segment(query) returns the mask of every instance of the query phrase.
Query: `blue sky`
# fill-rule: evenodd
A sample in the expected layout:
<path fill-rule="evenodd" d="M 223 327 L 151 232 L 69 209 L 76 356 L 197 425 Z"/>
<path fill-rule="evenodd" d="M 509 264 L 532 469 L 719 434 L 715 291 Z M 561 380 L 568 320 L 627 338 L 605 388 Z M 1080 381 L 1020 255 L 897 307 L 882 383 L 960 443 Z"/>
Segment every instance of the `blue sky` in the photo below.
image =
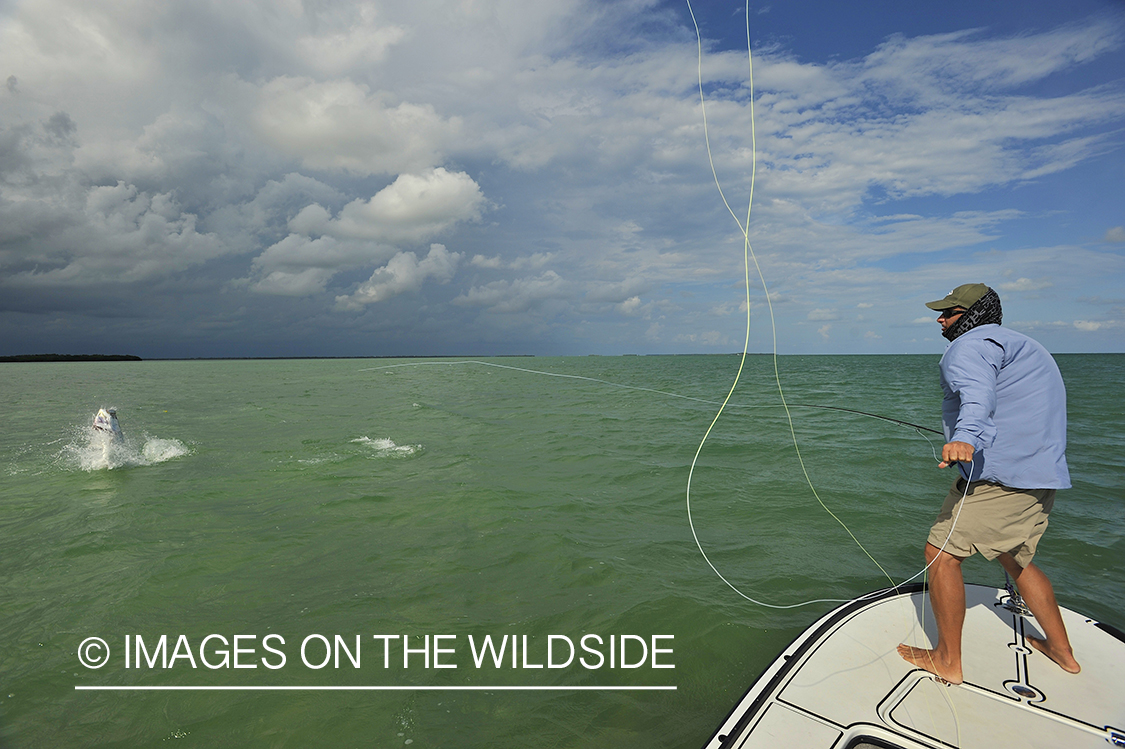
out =
<path fill-rule="evenodd" d="M 118 352 L 147 357 L 687 353 L 741 351 L 745 322 L 742 239 L 710 176 L 698 97 L 696 36 L 685 2 L 504 1 L 133 3 L 40 0 L 0 5 L 0 354 Z M 986 282 L 1001 292 L 1007 325 L 1037 337 L 1053 352 L 1125 352 L 1125 127 L 1125 4 L 1117 0 L 922 3 L 801 1 L 751 4 L 758 168 L 749 236 L 770 288 L 781 353 L 938 353 L 945 343 L 923 304 L 963 282 Z M 735 210 L 744 214 L 751 176 L 751 114 L 743 3 L 697 2 L 712 151 L 721 183 Z M 755 278 L 750 285 L 751 351 L 769 351 L 772 340 L 763 290 Z"/>

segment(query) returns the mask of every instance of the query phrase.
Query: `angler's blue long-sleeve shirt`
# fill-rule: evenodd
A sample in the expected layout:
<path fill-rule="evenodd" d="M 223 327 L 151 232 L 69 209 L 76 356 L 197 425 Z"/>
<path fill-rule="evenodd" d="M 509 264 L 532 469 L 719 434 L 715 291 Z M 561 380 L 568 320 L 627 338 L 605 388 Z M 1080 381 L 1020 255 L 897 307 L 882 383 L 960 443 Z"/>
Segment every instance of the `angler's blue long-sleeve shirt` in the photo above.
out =
<path fill-rule="evenodd" d="M 1063 489 L 1071 486 L 1065 457 L 1066 439 L 1066 397 L 1064 384 L 1055 361 L 1042 345 L 1027 336 L 994 324 L 986 324 L 969 330 L 949 344 L 940 362 L 941 383 L 944 391 L 943 420 L 946 440 L 970 443 L 975 449 L 970 477 L 968 463 L 960 463 L 961 473 L 971 480 L 985 480 L 1020 489 Z"/>

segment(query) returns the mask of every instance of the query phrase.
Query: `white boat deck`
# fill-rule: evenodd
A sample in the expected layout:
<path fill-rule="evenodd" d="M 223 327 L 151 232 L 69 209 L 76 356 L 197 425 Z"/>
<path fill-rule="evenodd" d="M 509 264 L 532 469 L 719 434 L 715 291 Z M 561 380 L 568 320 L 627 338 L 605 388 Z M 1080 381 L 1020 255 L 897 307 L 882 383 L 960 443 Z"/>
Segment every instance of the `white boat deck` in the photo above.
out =
<path fill-rule="evenodd" d="M 1083 673 L 1071 676 L 1028 644 L 1024 634 L 1042 635 L 1032 618 L 1016 615 L 1001 606 L 1008 594 L 1000 589 L 968 585 L 961 686 L 945 686 L 904 660 L 895 651 L 900 641 L 927 648 L 937 639 L 927 596 L 916 585 L 896 595 L 891 590 L 866 602 L 853 601 L 822 618 L 789 647 L 748 692 L 707 745 L 707 749 L 852 748 L 864 746 L 940 749 L 1074 749 L 1125 746 L 1125 644 L 1122 634 L 1065 608 L 1061 611 Z"/>

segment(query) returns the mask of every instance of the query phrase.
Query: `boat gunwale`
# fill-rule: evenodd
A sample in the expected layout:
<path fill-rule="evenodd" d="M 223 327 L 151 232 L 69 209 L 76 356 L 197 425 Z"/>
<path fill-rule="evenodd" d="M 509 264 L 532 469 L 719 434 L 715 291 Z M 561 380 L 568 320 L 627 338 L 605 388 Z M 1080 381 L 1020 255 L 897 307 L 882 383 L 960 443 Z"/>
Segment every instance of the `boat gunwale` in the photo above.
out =
<path fill-rule="evenodd" d="M 911 595 L 928 590 L 926 583 L 913 583 L 903 586 L 886 588 L 852 600 L 829 612 L 804 630 L 788 644 L 755 681 L 747 689 L 720 723 L 714 734 L 703 746 L 707 749 L 717 737 L 720 742 L 718 749 L 731 749 L 744 730 L 768 701 L 778 685 L 801 660 L 803 655 L 817 643 L 844 618 L 872 604 L 903 595 Z M 755 690 L 759 692 L 726 736 L 721 734 L 723 727 L 742 707 L 745 701 Z M 759 684 L 781 657 L 786 661 L 765 684 Z M 800 642 L 792 653 L 786 655 L 787 650 Z"/>

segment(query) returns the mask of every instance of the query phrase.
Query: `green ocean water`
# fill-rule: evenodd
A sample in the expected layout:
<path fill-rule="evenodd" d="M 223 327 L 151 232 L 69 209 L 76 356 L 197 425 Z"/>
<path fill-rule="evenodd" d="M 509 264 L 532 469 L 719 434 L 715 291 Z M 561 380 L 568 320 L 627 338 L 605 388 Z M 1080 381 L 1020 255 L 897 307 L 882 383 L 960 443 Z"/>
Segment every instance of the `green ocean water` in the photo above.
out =
<path fill-rule="evenodd" d="M 696 549 L 684 504 L 691 458 L 739 368 L 737 355 L 449 360 L 318 360 L 9 364 L 0 369 L 5 426 L 0 445 L 0 747 L 337 747 L 696 747 L 702 745 L 747 686 L 799 632 L 836 604 L 773 609 L 747 603 L 718 578 Z M 801 452 L 817 493 L 896 582 L 918 573 L 926 531 L 953 476 L 936 468 L 931 443 L 912 428 L 811 405 L 858 409 L 939 429 L 936 356 L 781 357 L 779 369 Z M 781 606 L 819 598 L 848 599 L 889 584 L 881 572 L 819 504 L 802 476 L 768 357 L 754 356 L 703 450 L 691 484 L 694 530 L 716 567 L 746 595 Z M 1125 629 L 1125 355 L 1057 356 L 1068 390 L 1071 490 L 1061 494 L 1036 561 L 1051 577 L 1062 605 Z M 75 686 L 387 687 L 394 690 L 92 691 Z M 128 441 L 115 447 L 91 441 L 88 426 L 97 407 L 115 405 Z M 519 645 L 518 659 L 473 661 L 484 637 Z M 111 655 L 100 669 L 83 667 L 81 643 L 102 637 Z M 1000 586 L 1002 571 L 978 559 L 966 562 L 966 580 Z M 155 648 L 163 634 L 172 660 L 165 669 Z M 338 636 L 347 649 L 317 669 Z M 154 665 L 135 660 L 138 635 Z"/>

